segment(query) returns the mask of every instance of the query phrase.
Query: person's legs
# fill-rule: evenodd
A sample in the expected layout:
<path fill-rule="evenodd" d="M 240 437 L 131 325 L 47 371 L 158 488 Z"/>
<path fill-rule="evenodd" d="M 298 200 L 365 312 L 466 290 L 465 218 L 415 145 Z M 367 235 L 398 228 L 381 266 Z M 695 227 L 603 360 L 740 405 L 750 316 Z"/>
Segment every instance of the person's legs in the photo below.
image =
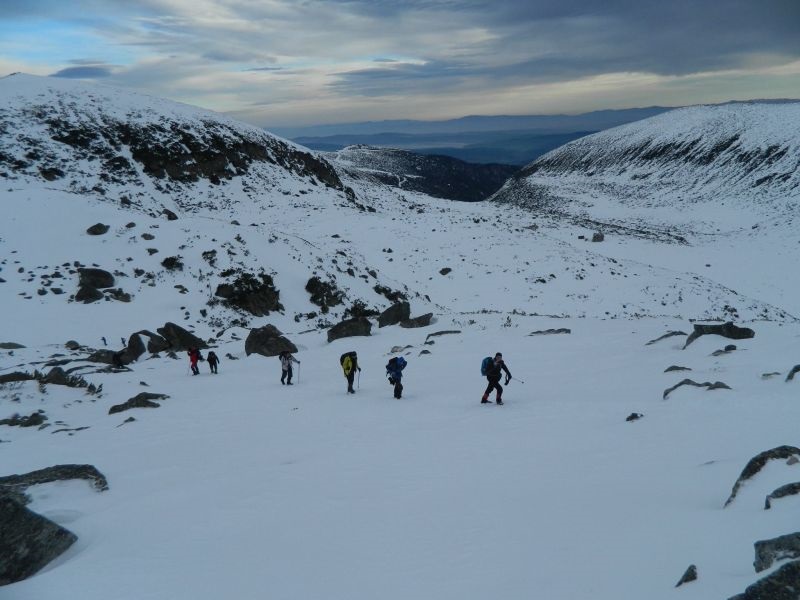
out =
<path fill-rule="evenodd" d="M 292 385 L 291 378 L 292 380 L 293 371 L 291 366 L 291 364 L 287 370 L 287 385 Z"/>
<path fill-rule="evenodd" d="M 503 388 L 500 384 L 498 380 L 494 386 L 497 392 L 496 395 L 496 403 L 501 404 L 502 402 L 502 398 Z"/>
<path fill-rule="evenodd" d="M 484 394 L 482 398 L 481 403 L 488 403 L 488 399 L 489 395 L 494 388 L 496 381 L 487 378 L 488 382 L 488 384 Z"/>
<path fill-rule="evenodd" d="M 287 370 L 283 369 L 285 370 L 282 370 L 281 383 L 284 384 L 285 384 L 285 380 L 287 376 Z"/>
<path fill-rule="evenodd" d="M 347 375 L 348 389 L 347 388 L 348 393 L 355 393 L 355 390 L 353 389 L 353 385 L 355 377 L 355 370 L 352 371 Z"/>

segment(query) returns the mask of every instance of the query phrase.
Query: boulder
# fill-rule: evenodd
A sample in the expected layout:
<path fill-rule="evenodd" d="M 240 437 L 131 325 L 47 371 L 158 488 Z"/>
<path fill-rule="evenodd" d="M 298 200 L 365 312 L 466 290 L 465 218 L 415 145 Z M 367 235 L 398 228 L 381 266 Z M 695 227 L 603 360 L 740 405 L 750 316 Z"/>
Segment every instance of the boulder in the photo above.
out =
<path fill-rule="evenodd" d="M 145 336 L 148 338 L 147 347 L 147 351 L 154 354 L 167 350 L 170 348 L 169 342 L 161 336 L 146 330 L 141 330 L 136 334 Z"/>
<path fill-rule="evenodd" d="M 594 232 L 591 241 L 594 242 L 603 242 L 604 240 L 604 234 L 600 232 Z"/>
<path fill-rule="evenodd" d="M 23 492 L 30 486 L 57 481 L 80 479 L 90 482 L 97 491 L 108 491 L 108 483 L 106 477 L 91 464 L 63 464 L 49 467 L 22 474 L 17 474 L 0 477 L 0 486 Z"/>
<path fill-rule="evenodd" d="M 30 381 L 36 378 L 31 374 L 26 372 L 12 372 L 6 374 L 0 375 L 0 384 L 10 383 L 24 381 Z"/>
<path fill-rule="evenodd" d="M 89 286 L 82 285 L 79 288 L 75 296 L 75 301 L 87 304 L 103 299 L 103 294 L 96 288 Z"/>
<path fill-rule="evenodd" d="M 203 340 L 181 327 L 168 321 L 162 328 L 158 328 L 157 331 L 169 344 L 170 349 L 174 351 L 187 350 L 192 347 L 199 348 L 207 348 L 207 344 Z"/>
<path fill-rule="evenodd" d="M 378 318 L 378 323 L 379 327 L 392 326 L 410 318 L 410 304 L 407 302 L 401 302 L 392 305 L 381 313 Z"/>
<path fill-rule="evenodd" d="M 662 399 L 666 399 L 671 392 L 682 386 L 687 385 L 698 387 L 703 387 L 707 388 L 707 391 L 718 389 L 732 389 L 728 385 L 721 381 L 717 381 L 713 383 L 709 382 L 698 383 L 690 379 L 685 379 L 675 385 L 667 389 L 663 392 Z"/>
<path fill-rule="evenodd" d="M 57 366 L 51 369 L 44 378 L 40 379 L 43 383 L 55 385 L 69 385 L 69 378 L 66 372 L 62 368 Z"/>
<path fill-rule="evenodd" d="M 111 226 L 100 223 L 97 223 L 87 228 L 86 233 L 93 236 L 100 235 L 107 233 Z"/>
<path fill-rule="evenodd" d="M 70 350 L 73 351 L 80 349 L 80 345 L 77 341 L 73 340 L 70 340 L 65 343 L 65 347 Z"/>
<path fill-rule="evenodd" d="M 178 216 L 172 211 L 166 208 L 163 208 L 162 213 L 162 214 L 166 216 L 168 221 L 173 221 L 178 219 Z"/>
<path fill-rule="evenodd" d="M 255 316 L 267 316 L 272 312 L 283 310 L 283 306 L 280 302 L 280 292 L 275 287 L 272 276 L 263 272 L 256 274 L 242 272 L 231 282 L 219 284 L 215 292 L 215 296 L 222 298 L 224 305 L 241 309 Z"/>
<path fill-rule="evenodd" d="M 293 353 L 297 352 L 297 347 L 283 335 L 275 326 L 269 324 L 260 328 L 251 329 L 245 342 L 245 351 L 248 356 L 253 353 L 268 357 L 278 356 L 281 352 L 286 351 Z"/>
<path fill-rule="evenodd" d="M 339 323 L 330 328 L 327 333 L 327 338 L 329 343 L 337 339 L 356 336 L 370 336 L 372 324 L 368 319 L 361 317 L 345 320 Z"/>
<path fill-rule="evenodd" d="M 642 418 L 644 415 L 640 413 L 633 412 L 625 418 L 626 422 L 631 422 Z"/>
<path fill-rule="evenodd" d="M 771 567 L 775 562 L 789 558 L 794 559 L 800 557 L 800 533 L 793 533 L 766 540 L 756 541 L 754 545 L 755 551 L 755 558 L 754 565 L 756 572 L 761 572 Z"/>
<path fill-rule="evenodd" d="M 3 342 L 1 343 L 0 344 L 0 349 L 10 350 L 17 349 L 21 349 L 26 347 L 24 345 L 12 342 Z"/>
<path fill-rule="evenodd" d="M 74 534 L 45 518 L 31 511 L 21 504 L 8 497 L 0 497 L 0 565 L 0 586 L 6 585 L 26 579 L 36 573 L 69 548 L 78 539 Z"/>
<path fill-rule="evenodd" d="M 730 598 L 729 600 L 797 600 L 800 587 L 800 561 L 795 560 L 783 565 L 772 573 L 746 588 L 745 592 Z"/>
<path fill-rule="evenodd" d="M 89 362 L 104 363 L 102 364 L 114 365 L 114 356 L 116 353 L 115 351 L 106 349 L 100 349 L 102 350 L 97 350 L 89 355 L 85 360 Z"/>
<path fill-rule="evenodd" d="M 764 509 L 767 510 L 771 509 L 771 500 L 777 499 L 788 496 L 800 494 L 800 482 L 795 482 L 780 487 L 775 490 L 766 497 Z M 787 460 L 787 464 L 795 464 L 797 461 L 796 457 L 792 456 L 789 460 L 795 459 L 795 463 L 791 463 Z"/>
<path fill-rule="evenodd" d="M 649 341 L 644 345 L 652 345 L 662 340 L 666 339 L 670 337 L 682 335 L 682 336 L 686 336 L 687 334 L 681 331 L 674 330 L 669 332 L 659 337 Z"/>
<path fill-rule="evenodd" d="M 134 362 L 146 352 L 146 349 L 143 341 L 138 333 L 135 333 L 130 336 L 126 347 L 123 353 L 122 358 L 123 364 L 128 364 Z"/>
<path fill-rule="evenodd" d="M 728 506 L 734 499 L 743 483 L 754 476 L 771 460 L 781 460 L 788 459 L 794 456 L 800 456 L 800 448 L 784 445 L 760 453 L 754 457 L 749 461 L 736 481 L 729 497 L 724 504 Z"/>
<path fill-rule="evenodd" d="M 679 587 L 684 584 L 697 580 L 697 570 L 696 566 L 692 563 L 686 570 L 678 582 L 675 587 Z"/>
<path fill-rule="evenodd" d="M 400 326 L 404 328 L 417 328 L 429 326 L 432 322 L 433 318 L 433 313 L 428 313 L 421 316 L 411 319 L 405 320 L 400 322 Z"/>
<path fill-rule="evenodd" d="M 78 268 L 79 278 L 79 286 L 86 286 L 99 289 L 110 288 L 115 285 L 115 280 L 113 275 L 107 271 L 97 268 Z"/>
<path fill-rule="evenodd" d="M 698 338 L 704 335 L 719 335 L 731 339 L 749 339 L 755 336 L 754 329 L 738 327 L 731 322 L 723 324 L 713 324 L 709 325 L 703 324 L 694 324 L 694 331 L 688 337 L 684 345 L 684 349 Z"/>
<path fill-rule="evenodd" d="M 161 406 L 152 400 L 161 400 L 169 398 L 167 395 L 147 392 L 142 392 L 124 402 L 124 403 L 112 406 L 108 412 L 109 415 L 125 411 L 134 408 L 156 408 Z"/>

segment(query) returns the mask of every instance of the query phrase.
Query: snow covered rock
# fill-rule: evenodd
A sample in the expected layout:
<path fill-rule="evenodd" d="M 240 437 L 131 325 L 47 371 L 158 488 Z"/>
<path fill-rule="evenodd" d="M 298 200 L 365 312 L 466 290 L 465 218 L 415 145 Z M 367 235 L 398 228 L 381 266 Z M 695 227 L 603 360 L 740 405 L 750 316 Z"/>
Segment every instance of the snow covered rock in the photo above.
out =
<path fill-rule="evenodd" d="M 115 284 L 114 276 L 109 272 L 105 270 L 97 268 L 81 268 L 78 270 L 79 276 L 79 285 L 100 289 L 113 287 Z"/>
<path fill-rule="evenodd" d="M 775 490 L 766 497 L 764 509 L 767 510 L 771 509 L 771 502 L 772 500 L 794 495 L 800 494 L 800 482 L 795 482 L 780 487 Z"/>
<path fill-rule="evenodd" d="M 722 324 L 693 324 L 694 330 L 688 337 L 683 348 L 687 347 L 695 340 L 704 335 L 717 335 L 736 340 L 753 338 L 755 335 L 754 329 L 739 327 L 730 322 Z"/>
<path fill-rule="evenodd" d="M 399 302 L 401 303 L 396 303 L 383 311 L 378 318 L 378 324 L 380 328 L 397 324 L 410 318 L 410 304 L 407 302 Z"/>
<path fill-rule="evenodd" d="M 153 401 L 166 399 L 170 396 L 163 394 L 144 392 L 142 392 L 124 402 L 124 403 L 116 405 L 110 407 L 108 413 L 110 415 L 136 408 L 156 408 L 161 406 L 158 403 Z"/>
<path fill-rule="evenodd" d="M 158 328 L 157 331 L 170 345 L 170 349 L 174 351 L 187 350 L 190 348 L 207 348 L 207 344 L 203 340 L 181 327 L 171 322 L 167 322 L 162 328 Z"/>
<path fill-rule="evenodd" d="M 733 486 L 731 493 L 725 504 L 726 507 L 734 500 L 744 482 L 755 476 L 769 461 L 774 460 L 788 459 L 796 456 L 800 456 L 800 448 L 784 445 L 760 453 L 751 459 L 747 464 Z"/>
<path fill-rule="evenodd" d="M 797 600 L 800 587 L 800 561 L 796 560 L 785 564 L 771 574 L 746 588 L 745 592 L 729 598 L 729 600 Z"/>
<path fill-rule="evenodd" d="M 245 341 L 245 351 L 248 356 L 254 353 L 267 357 L 274 357 L 285 351 L 292 353 L 296 353 L 298 351 L 297 347 L 280 332 L 275 326 L 269 324 L 260 328 L 251 329 Z"/>
<path fill-rule="evenodd" d="M 410 319 L 405 320 L 400 322 L 400 327 L 407 328 L 419 328 L 429 326 L 433 321 L 433 313 L 427 313 L 420 316 Z"/>
<path fill-rule="evenodd" d="M 86 233 L 90 235 L 94 235 L 94 236 L 106 234 L 110 228 L 110 226 L 102 223 L 97 223 L 87 228 Z"/>
<path fill-rule="evenodd" d="M 359 317 L 342 321 L 329 329 L 327 333 L 328 343 L 337 339 L 356 336 L 370 336 L 372 325 L 368 319 L 363 317 Z"/>

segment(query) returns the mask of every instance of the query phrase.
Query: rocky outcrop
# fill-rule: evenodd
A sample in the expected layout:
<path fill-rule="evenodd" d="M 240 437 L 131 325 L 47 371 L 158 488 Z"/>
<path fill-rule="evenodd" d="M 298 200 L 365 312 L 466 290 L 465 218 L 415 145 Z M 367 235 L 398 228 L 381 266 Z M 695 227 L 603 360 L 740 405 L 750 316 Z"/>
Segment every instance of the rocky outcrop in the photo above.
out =
<path fill-rule="evenodd" d="M 754 476 L 771 460 L 784 460 L 794 456 L 800 456 L 800 448 L 784 445 L 760 453 L 751 459 L 747 464 L 733 486 L 731 494 L 724 504 L 727 506 L 734 500 L 743 483 Z"/>
<path fill-rule="evenodd" d="M 154 354 L 170 349 L 170 343 L 163 337 L 147 330 L 142 330 L 136 333 L 140 336 L 143 335 L 148 338 L 147 347 L 147 352 Z"/>
<path fill-rule="evenodd" d="M 113 275 L 107 271 L 97 268 L 78 268 L 79 278 L 79 285 L 98 289 L 109 288 L 115 286 L 115 280 Z"/>
<path fill-rule="evenodd" d="M 681 331 L 674 330 L 669 332 L 659 337 L 649 341 L 644 345 L 652 345 L 660 341 L 674 336 L 678 336 L 682 335 L 683 336 L 688 335 Z"/>
<path fill-rule="evenodd" d="M 443 330 L 427 334 L 426 338 L 426 342 L 431 338 L 440 336 L 445 335 L 450 335 L 459 334 L 462 332 L 459 330 Z"/>
<path fill-rule="evenodd" d="M 592 242 L 603 242 L 604 240 L 604 234 L 601 232 L 594 232 L 591 239 Z"/>
<path fill-rule="evenodd" d="M 3 342 L 1 343 L 0 344 L 0 349 L 9 350 L 20 349 L 25 348 L 25 346 L 21 344 L 13 342 Z"/>
<path fill-rule="evenodd" d="M 175 351 L 187 350 L 190 348 L 207 348 L 207 344 L 200 338 L 191 333 L 185 329 L 171 322 L 167 322 L 163 327 L 157 329 L 157 331 L 169 344 L 169 349 Z"/>
<path fill-rule="evenodd" d="M 282 352 L 287 351 L 295 354 L 298 350 L 296 346 L 289 340 L 274 326 L 269 324 L 261 328 L 251 329 L 245 342 L 245 351 L 248 356 L 254 353 L 269 357 L 277 356 Z"/>
<path fill-rule="evenodd" d="M 35 379 L 34 375 L 26 372 L 13 372 L 1 375 L 0 376 L 0 385 L 8 383 L 11 383 L 23 381 L 29 381 Z"/>
<path fill-rule="evenodd" d="M 686 570 L 678 582 L 675 587 L 679 587 L 684 584 L 697 580 L 697 570 L 696 566 L 692 563 Z"/>
<path fill-rule="evenodd" d="M 766 577 L 747 587 L 744 593 L 733 596 L 728 600 L 797 600 L 800 587 L 800 561 L 793 561 L 784 565 Z"/>
<path fill-rule="evenodd" d="M 381 313 L 378 318 L 378 324 L 380 328 L 397 324 L 410 318 L 410 304 L 407 302 L 401 302 L 392 305 Z"/>
<path fill-rule="evenodd" d="M 567 328 L 560 328 L 556 329 L 551 329 L 534 331 L 528 334 L 530 336 L 546 335 L 567 334 L 571 334 L 571 329 Z"/>
<path fill-rule="evenodd" d="M 717 335 L 736 340 L 753 338 L 755 335 L 754 329 L 739 327 L 730 322 L 723 324 L 694 324 L 694 331 L 690 334 L 685 343 L 684 349 L 690 345 L 695 340 L 704 335 Z"/>
<path fill-rule="evenodd" d="M 108 483 L 106 477 L 92 465 L 86 464 L 64 464 L 49 467 L 22 474 L 18 474 L 0 477 L 0 488 L 13 489 L 22 493 L 30 486 L 59 481 L 82 479 L 90 482 L 97 491 L 108 491 Z"/>
<path fill-rule="evenodd" d="M 156 408 L 161 406 L 152 400 L 161 400 L 169 398 L 167 395 L 147 392 L 142 392 L 123 403 L 110 407 L 108 413 L 109 415 L 121 412 L 134 408 Z"/>
<path fill-rule="evenodd" d="M 789 558 L 793 559 L 800 557 L 800 533 L 793 533 L 766 540 L 758 541 L 754 543 L 755 553 L 755 558 L 754 565 L 756 572 L 761 572 L 771 567 L 775 562 Z"/>
<path fill-rule="evenodd" d="M 428 313 L 412 319 L 408 319 L 400 322 L 400 327 L 407 328 L 419 328 L 428 326 L 432 323 L 433 319 L 433 313 Z"/>
<path fill-rule="evenodd" d="M 766 497 L 764 509 L 767 510 L 771 509 L 771 502 L 772 500 L 794 495 L 800 494 L 800 482 L 795 482 L 780 487 L 775 490 Z"/>
<path fill-rule="evenodd" d="M 322 281 L 318 276 L 312 276 L 306 284 L 305 289 L 310 295 L 310 302 L 320 307 L 323 313 L 327 313 L 330 307 L 342 304 L 344 296 L 344 293 L 338 290 L 335 283 Z"/>
<path fill-rule="evenodd" d="M 20 416 L 19 414 L 15 414 L 8 418 L 0 420 L 0 425 L 24 427 L 37 427 L 43 425 L 47 419 L 47 418 L 43 411 L 39 410 L 28 416 Z"/>
<path fill-rule="evenodd" d="M 49 520 L 31 511 L 21 504 L 10 498 L 0 496 L 0 571 L 0 586 L 6 585 L 20 581 L 32 576 L 64 552 L 77 540 L 77 536 Z"/>
<path fill-rule="evenodd" d="M 691 371 L 692 369 L 687 367 L 674 365 L 670 365 L 672 366 L 665 368 L 664 373 L 670 372 L 681 371 Z"/>
<path fill-rule="evenodd" d="M 690 379 L 685 379 L 677 384 L 665 390 L 663 393 L 662 399 L 666 399 L 671 392 L 682 386 L 687 385 L 698 387 L 703 387 L 707 388 L 707 391 L 718 389 L 731 389 L 728 385 L 721 381 L 717 381 L 713 383 L 709 382 L 698 383 Z"/>
<path fill-rule="evenodd" d="M 790 371 L 787 376 L 785 380 L 787 382 L 792 381 L 796 373 L 800 372 L 800 365 L 795 365 Z"/>
<path fill-rule="evenodd" d="M 224 305 L 241 309 L 255 316 L 267 316 L 272 312 L 284 310 L 279 300 L 280 292 L 275 288 L 272 276 L 263 272 L 254 275 L 242 271 L 232 282 L 220 284 L 216 290 L 215 295 L 223 299 Z"/>
<path fill-rule="evenodd" d="M 137 360 L 146 352 L 146 347 L 139 334 L 135 333 L 130 336 L 126 347 L 121 356 L 123 364 L 128 364 Z"/>
<path fill-rule="evenodd" d="M 372 324 L 368 319 L 361 317 L 346 320 L 339 323 L 329 329 L 327 333 L 327 341 L 331 342 L 337 339 L 356 336 L 370 336 Z"/>

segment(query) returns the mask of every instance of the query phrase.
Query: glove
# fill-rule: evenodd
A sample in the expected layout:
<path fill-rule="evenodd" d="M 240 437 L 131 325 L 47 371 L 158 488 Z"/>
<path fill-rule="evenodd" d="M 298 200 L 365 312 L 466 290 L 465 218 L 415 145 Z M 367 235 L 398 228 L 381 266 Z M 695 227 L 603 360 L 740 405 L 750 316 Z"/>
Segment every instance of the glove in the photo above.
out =
<path fill-rule="evenodd" d="M 511 379 L 511 376 L 507 376 L 505 381 L 505 385 L 508 385 Z"/>
<path fill-rule="evenodd" d="M 360 372 L 362 369 L 359 367 L 356 369 Z"/>

